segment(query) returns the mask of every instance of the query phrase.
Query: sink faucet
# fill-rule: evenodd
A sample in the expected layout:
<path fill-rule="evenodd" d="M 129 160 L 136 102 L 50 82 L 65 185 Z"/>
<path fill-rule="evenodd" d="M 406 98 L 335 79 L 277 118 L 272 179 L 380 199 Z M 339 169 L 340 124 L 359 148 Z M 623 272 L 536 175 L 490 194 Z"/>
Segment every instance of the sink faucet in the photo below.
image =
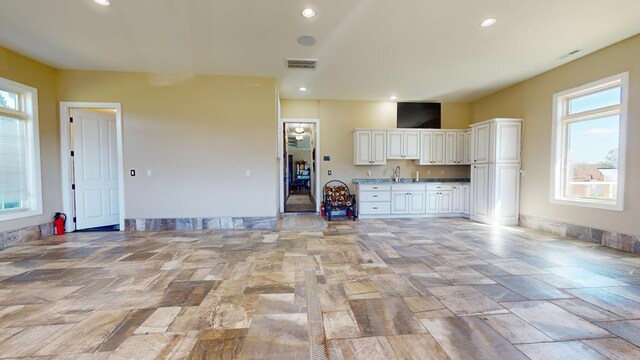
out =
<path fill-rule="evenodd" d="M 395 182 L 399 182 L 400 178 L 400 166 L 396 166 L 395 170 L 394 171 L 394 180 Z"/>

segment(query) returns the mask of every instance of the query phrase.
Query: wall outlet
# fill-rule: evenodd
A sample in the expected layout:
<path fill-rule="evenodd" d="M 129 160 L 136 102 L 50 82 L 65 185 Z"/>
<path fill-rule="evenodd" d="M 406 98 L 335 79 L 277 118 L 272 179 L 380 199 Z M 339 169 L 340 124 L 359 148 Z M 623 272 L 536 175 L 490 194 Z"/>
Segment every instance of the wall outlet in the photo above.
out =
<path fill-rule="evenodd" d="M 431 171 L 429 170 L 427 170 L 427 175 L 431 175 Z"/>
<path fill-rule="evenodd" d="M 249 177 L 251 176 L 251 170 L 246 170 L 245 173 L 246 176 Z"/>
<path fill-rule="evenodd" d="M 151 177 L 152 176 L 152 172 L 151 169 L 147 169 L 146 171 L 146 175 L 147 177 Z"/>
<path fill-rule="evenodd" d="M 367 173 L 368 176 L 372 176 L 372 171 L 370 170 L 368 170 Z"/>
<path fill-rule="evenodd" d="M 443 170 L 441 170 L 440 173 L 440 175 L 444 175 L 445 171 Z"/>

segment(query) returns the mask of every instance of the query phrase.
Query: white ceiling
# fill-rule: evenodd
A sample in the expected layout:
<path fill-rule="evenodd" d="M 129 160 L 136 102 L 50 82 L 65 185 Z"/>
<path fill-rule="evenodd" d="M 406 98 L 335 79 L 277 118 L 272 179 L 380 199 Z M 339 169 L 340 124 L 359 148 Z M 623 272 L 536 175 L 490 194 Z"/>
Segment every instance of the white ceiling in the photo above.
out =
<path fill-rule="evenodd" d="M 553 68 L 640 32 L 640 0 L 282 0 L 111 0 L 112 6 L 102 7 L 89 0 L 0 0 L 0 45 L 59 68 L 70 69 L 105 70 L 265 76 L 277 78 L 282 98 L 385 100 L 396 93 L 400 100 L 469 101 Z M 319 59 L 319 69 L 315 71 L 286 70 L 283 63 L 286 57 Z M 318 38 L 314 47 L 298 45 L 296 37 L 309 34 Z M 305 6 L 312 6 L 318 15 L 311 19 L 303 18 L 300 13 Z M 481 28 L 478 23 L 490 16 L 499 20 L 492 28 Z M 582 50 L 576 56 L 562 57 L 575 49 Z M 303 94 L 297 89 L 302 86 L 310 89 Z"/>

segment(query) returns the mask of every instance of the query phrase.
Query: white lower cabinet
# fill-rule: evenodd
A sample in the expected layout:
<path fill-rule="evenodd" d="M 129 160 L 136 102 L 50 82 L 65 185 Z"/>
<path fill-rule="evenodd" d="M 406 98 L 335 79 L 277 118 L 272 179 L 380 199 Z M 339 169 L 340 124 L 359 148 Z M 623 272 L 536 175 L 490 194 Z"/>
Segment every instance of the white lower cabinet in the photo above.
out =
<path fill-rule="evenodd" d="M 463 210 L 468 208 L 469 201 L 468 196 L 470 192 L 468 184 L 436 183 L 412 183 L 399 183 L 397 184 L 386 184 L 378 185 L 364 184 L 357 187 L 358 198 L 357 202 L 359 215 L 363 217 L 385 217 L 385 215 L 396 216 L 432 216 L 437 213 L 443 216 L 452 216 L 464 214 Z"/>
<path fill-rule="evenodd" d="M 461 194 L 462 192 L 461 199 L 461 213 L 467 215 L 467 217 L 470 213 L 470 195 L 471 193 L 469 184 L 465 184 L 461 185 Z"/>
<path fill-rule="evenodd" d="M 391 184 L 363 184 L 357 186 L 357 207 L 360 215 L 373 215 L 378 216 L 391 214 Z"/>
<path fill-rule="evenodd" d="M 450 214 L 457 211 L 453 211 L 453 189 L 451 185 L 442 185 L 440 186 L 428 186 L 427 195 L 428 202 L 427 207 L 427 212 L 433 214 Z"/>
<path fill-rule="evenodd" d="M 425 184 L 392 184 L 391 203 L 392 214 L 425 214 Z"/>
<path fill-rule="evenodd" d="M 407 197 L 408 193 L 404 191 L 393 191 L 391 194 L 391 214 L 408 214 L 408 204 Z"/>

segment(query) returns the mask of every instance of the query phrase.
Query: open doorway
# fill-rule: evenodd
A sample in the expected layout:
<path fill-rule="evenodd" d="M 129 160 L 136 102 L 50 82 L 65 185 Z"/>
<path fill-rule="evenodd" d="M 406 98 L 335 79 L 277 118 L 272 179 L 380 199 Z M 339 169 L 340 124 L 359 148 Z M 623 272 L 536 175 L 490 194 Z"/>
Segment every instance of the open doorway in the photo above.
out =
<path fill-rule="evenodd" d="M 285 213 L 317 212 L 319 208 L 319 171 L 318 167 L 319 141 L 319 124 L 318 120 L 302 119 L 282 119 L 282 148 L 281 169 L 281 187 L 282 191 L 281 206 Z"/>
<path fill-rule="evenodd" d="M 124 230 L 124 213 L 122 155 L 122 129 L 120 105 L 99 103 L 63 103 L 61 105 L 61 134 L 63 189 L 63 211 L 67 216 L 66 231 L 95 231 Z"/>

